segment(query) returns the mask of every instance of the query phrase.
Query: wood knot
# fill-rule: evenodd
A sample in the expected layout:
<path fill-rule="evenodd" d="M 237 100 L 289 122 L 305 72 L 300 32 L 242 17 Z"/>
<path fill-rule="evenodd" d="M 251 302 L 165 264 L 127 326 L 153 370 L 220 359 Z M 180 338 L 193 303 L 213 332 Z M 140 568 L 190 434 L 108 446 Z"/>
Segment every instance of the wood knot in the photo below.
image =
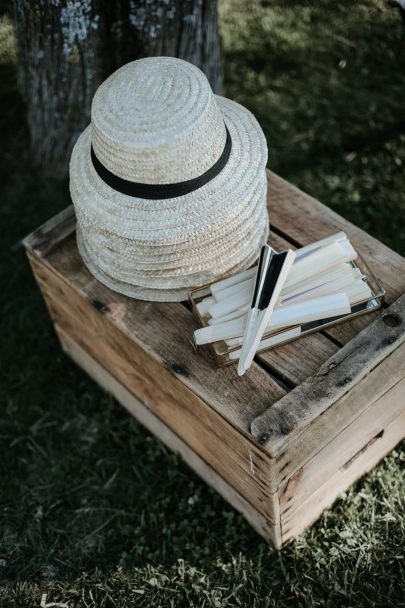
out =
<path fill-rule="evenodd" d="M 172 361 L 168 361 L 167 363 L 166 361 L 166 369 L 180 375 L 187 376 L 189 376 L 189 371 L 188 369 L 184 364 Z"/>
<path fill-rule="evenodd" d="M 315 377 L 323 377 L 328 375 L 330 371 L 332 371 L 337 365 L 338 364 L 334 361 L 331 361 L 326 367 L 326 364 L 321 367 L 318 372 L 317 372 Z"/>
<path fill-rule="evenodd" d="M 383 323 L 389 327 L 398 327 L 402 324 L 402 319 L 400 315 L 396 313 L 386 313 L 382 318 Z"/>
<path fill-rule="evenodd" d="M 103 314 L 105 314 L 110 311 L 109 310 L 108 305 L 105 304 L 95 299 L 90 299 L 90 302 L 93 307 L 97 310 Z"/>
<path fill-rule="evenodd" d="M 338 387 L 340 387 L 348 384 L 352 381 L 351 377 L 345 377 L 345 378 L 337 382 L 336 385 Z"/>
<path fill-rule="evenodd" d="M 284 422 L 280 424 L 280 431 L 283 435 L 287 435 L 290 431 L 291 429 L 290 425 Z"/>
<path fill-rule="evenodd" d="M 385 346 L 391 345 L 395 343 L 397 339 L 395 336 L 390 336 L 382 340 L 382 345 Z"/>

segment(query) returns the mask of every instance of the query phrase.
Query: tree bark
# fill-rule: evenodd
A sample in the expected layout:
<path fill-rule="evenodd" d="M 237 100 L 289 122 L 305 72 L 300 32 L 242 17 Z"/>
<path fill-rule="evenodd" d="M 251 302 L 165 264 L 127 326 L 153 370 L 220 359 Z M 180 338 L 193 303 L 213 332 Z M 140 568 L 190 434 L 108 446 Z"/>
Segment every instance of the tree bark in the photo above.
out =
<path fill-rule="evenodd" d="M 15 23 L 19 55 L 19 83 L 27 108 L 27 119 L 30 132 L 32 156 L 42 174 L 60 177 L 66 176 L 72 148 L 79 134 L 90 121 L 91 100 L 99 84 L 113 71 L 127 62 L 141 57 L 164 55 L 180 57 L 192 62 L 205 72 L 215 92 L 221 92 L 221 77 L 217 9 L 217 0 L 117 0 L 110 2 L 103 0 L 43 0 L 39 3 L 28 0 L 14 0 Z"/>

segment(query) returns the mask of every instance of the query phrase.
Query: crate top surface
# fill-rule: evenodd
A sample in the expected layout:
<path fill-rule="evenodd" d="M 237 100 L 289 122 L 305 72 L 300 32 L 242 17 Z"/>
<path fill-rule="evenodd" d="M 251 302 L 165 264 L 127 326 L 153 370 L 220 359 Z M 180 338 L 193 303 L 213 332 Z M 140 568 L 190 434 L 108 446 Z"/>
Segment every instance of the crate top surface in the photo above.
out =
<path fill-rule="evenodd" d="M 380 323 L 381 313 L 376 312 L 308 336 L 257 356 L 250 370 L 242 377 L 238 377 L 234 365 L 218 369 L 207 347 L 194 351 L 191 340 L 197 322 L 188 307 L 181 303 L 156 303 L 134 300 L 108 289 L 91 276 L 84 265 L 76 247 L 75 230 L 76 222 L 73 207 L 69 207 L 25 238 L 24 244 L 31 258 L 54 276 L 65 282 L 92 306 L 144 348 L 185 385 L 244 435 L 255 440 L 271 456 L 277 456 L 310 422 L 333 404 L 364 373 L 368 358 L 385 356 L 403 339 L 404 323 Z M 271 230 L 269 241 L 274 248 L 299 247 L 341 230 L 345 231 L 356 249 L 362 256 L 385 291 L 385 306 L 389 308 L 405 291 L 405 259 L 310 196 L 301 191 L 273 173 L 268 172 L 268 200 Z M 373 340 L 371 346 L 364 335 L 372 322 Z M 347 365 L 355 366 L 355 373 L 348 374 Z M 404 297 L 399 305 L 402 312 Z M 392 334 L 386 336 L 387 326 Z"/>

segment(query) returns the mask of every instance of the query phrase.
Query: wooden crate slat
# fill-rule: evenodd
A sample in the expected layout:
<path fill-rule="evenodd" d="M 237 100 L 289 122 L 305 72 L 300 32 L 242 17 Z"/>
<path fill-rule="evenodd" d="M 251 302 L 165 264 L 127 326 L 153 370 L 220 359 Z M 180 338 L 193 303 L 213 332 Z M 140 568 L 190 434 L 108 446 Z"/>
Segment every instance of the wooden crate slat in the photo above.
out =
<path fill-rule="evenodd" d="M 282 539 L 283 545 L 300 534 L 309 526 L 316 521 L 325 509 L 330 507 L 341 494 L 360 477 L 372 469 L 385 455 L 391 451 L 404 436 L 405 420 L 405 412 L 404 412 L 390 424 L 384 428 L 384 433 L 377 437 L 346 466 L 338 470 L 335 474 L 331 474 L 327 482 L 302 503 L 300 509 L 282 521 Z M 387 398 L 387 405 L 390 403 Z"/>
<path fill-rule="evenodd" d="M 347 343 L 354 337 L 379 317 L 381 311 L 379 310 L 357 317 L 350 321 L 342 323 L 324 330 L 324 333 L 335 340 L 341 345 L 343 345 Z"/>
<path fill-rule="evenodd" d="M 393 386 L 368 407 L 350 424 L 343 431 L 338 434 L 310 460 L 302 465 L 279 489 L 280 503 L 280 509 L 283 515 L 288 513 L 288 518 L 300 509 L 302 503 L 328 481 L 331 470 L 346 468 L 357 455 L 385 432 L 384 428 L 398 418 L 405 410 L 405 378 L 401 379 Z M 405 434 L 405 427 L 401 430 Z"/>
<path fill-rule="evenodd" d="M 76 226 L 76 218 L 73 205 L 70 205 L 35 230 L 23 240 L 23 244 L 26 249 L 34 253 L 37 257 L 41 258 L 45 257 L 54 249 L 66 239 L 74 233 Z"/>
<path fill-rule="evenodd" d="M 287 437 L 283 450 L 276 456 L 272 479 L 270 483 L 270 491 L 275 492 L 286 484 L 290 478 L 299 476 L 300 469 L 317 458 L 323 448 L 333 442 L 335 436 L 342 432 L 358 419 L 362 412 L 372 405 L 390 390 L 401 377 L 404 368 L 405 352 L 403 346 L 397 349 L 376 367 L 370 375 L 365 376 L 358 384 L 319 416 L 314 419 L 301 433 Z M 405 409 L 405 393 L 402 397 L 401 405 Z M 340 446 L 344 453 L 348 446 Z"/>
<path fill-rule="evenodd" d="M 299 339 L 258 355 L 256 359 L 265 365 L 269 365 L 287 384 L 295 386 L 299 384 L 317 371 L 321 365 L 338 351 L 339 347 L 325 336 L 318 333 L 315 340 L 315 334 L 300 337 Z"/>
<path fill-rule="evenodd" d="M 82 294 L 93 307 L 105 313 L 114 324 L 153 352 L 173 374 L 181 378 L 184 384 L 227 418 L 236 426 L 250 433 L 250 423 L 253 417 L 267 408 L 284 394 L 283 390 L 260 366 L 255 365 L 245 382 L 241 383 L 234 366 L 218 369 L 209 355 L 209 350 L 195 352 L 191 344 L 191 339 L 197 324 L 193 314 L 184 306 L 178 303 L 152 303 L 127 298 L 110 290 L 93 278 L 84 266 L 77 249 L 73 236 L 62 244 L 46 261 L 52 269 L 67 281 Z"/>
<path fill-rule="evenodd" d="M 279 454 L 289 444 L 310 424 L 347 393 L 356 388 L 360 381 L 366 376 L 405 341 L 405 294 L 376 320 L 341 349 L 321 367 L 319 371 L 287 394 L 252 422 L 252 433 L 261 443 L 265 443 L 272 456 Z M 394 378 L 400 376 L 401 368 L 390 370 Z"/>
<path fill-rule="evenodd" d="M 241 513 L 254 529 L 276 547 L 281 547 L 281 531 L 279 514 L 275 513 L 276 520 L 262 516 L 255 508 L 222 477 L 220 476 L 186 443 L 154 414 L 151 410 L 120 383 L 65 332 L 57 325 L 56 330 L 64 350 L 79 366 L 103 388 L 110 393 L 144 426 L 164 443 L 170 449 L 181 456 L 188 466 L 196 472 L 207 484 L 211 486 L 228 502 Z"/>
<path fill-rule="evenodd" d="M 88 300 L 73 289 L 54 273 L 44 272 L 43 266 L 34 259 L 32 263 L 38 281 L 54 322 L 95 359 L 104 368 L 114 370 L 116 379 L 141 400 L 175 432 L 183 437 L 195 450 L 220 475 L 226 478 L 237 491 L 249 491 L 250 500 L 260 512 L 271 517 L 275 507 L 269 481 L 272 469 L 270 458 L 252 438 L 240 428 L 236 428 L 212 409 L 207 403 L 185 385 L 182 377 L 178 377 L 167 368 L 158 355 L 139 341 L 139 337 L 129 336 L 106 314 L 89 305 Z"/>

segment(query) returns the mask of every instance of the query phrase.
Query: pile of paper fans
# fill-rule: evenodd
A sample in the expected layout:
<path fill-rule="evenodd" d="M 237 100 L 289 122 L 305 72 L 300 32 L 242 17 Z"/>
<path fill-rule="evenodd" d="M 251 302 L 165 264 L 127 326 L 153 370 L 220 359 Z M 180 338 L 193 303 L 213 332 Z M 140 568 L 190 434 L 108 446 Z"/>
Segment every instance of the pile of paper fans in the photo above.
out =
<path fill-rule="evenodd" d="M 262 130 L 251 113 L 236 102 L 214 95 L 204 74 L 192 64 L 175 58 L 159 57 L 139 60 L 126 65 L 112 75 L 99 87 L 92 104 L 91 124 L 80 136 L 73 150 L 70 167 L 70 189 L 77 216 L 77 236 L 79 250 L 90 272 L 105 285 L 128 296 L 147 300 L 176 301 L 185 299 L 190 288 L 249 267 L 255 261 L 268 234 L 268 218 L 266 206 L 266 178 L 267 146 Z"/>

